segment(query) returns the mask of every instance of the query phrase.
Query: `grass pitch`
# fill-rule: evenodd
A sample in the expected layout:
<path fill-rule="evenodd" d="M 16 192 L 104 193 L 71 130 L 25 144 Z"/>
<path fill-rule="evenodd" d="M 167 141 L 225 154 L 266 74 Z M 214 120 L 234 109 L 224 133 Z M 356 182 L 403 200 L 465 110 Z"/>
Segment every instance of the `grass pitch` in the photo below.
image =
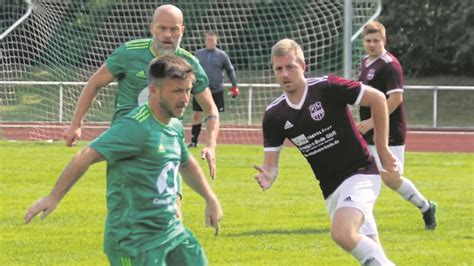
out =
<path fill-rule="evenodd" d="M 305 160 L 295 148 L 285 148 L 282 153 L 279 178 L 270 190 L 262 192 L 254 180 L 255 171 L 251 165 L 261 163 L 263 158 L 262 148 L 258 146 L 220 145 L 218 149 L 217 166 L 217 179 L 210 182 L 219 197 L 224 210 L 221 235 L 215 239 L 212 228 L 205 228 L 203 215 L 204 201 L 195 193 L 185 186 L 183 206 L 185 223 L 195 234 L 205 249 L 211 265 L 358 265 L 357 261 L 331 241 L 329 233 L 329 222 L 320 190 Z M 105 214 L 105 163 L 94 164 L 66 196 L 56 210 L 45 220 L 35 219 L 30 225 L 23 225 L 23 217 L 27 208 L 36 200 L 50 191 L 63 167 L 80 148 L 66 148 L 62 143 L 20 142 L 0 142 L 0 265 L 107 265 L 108 261 L 102 250 L 103 227 Z M 375 213 L 382 242 L 388 257 L 398 265 L 474 265 L 474 154 L 438 153 L 406 153 L 405 173 L 426 197 L 437 201 L 439 226 L 435 231 L 424 231 L 421 213 L 384 185 L 375 208 Z M 200 149 L 193 149 L 192 153 L 197 157 Z M 206 173 L 208 167 L 202 162 Z"/>

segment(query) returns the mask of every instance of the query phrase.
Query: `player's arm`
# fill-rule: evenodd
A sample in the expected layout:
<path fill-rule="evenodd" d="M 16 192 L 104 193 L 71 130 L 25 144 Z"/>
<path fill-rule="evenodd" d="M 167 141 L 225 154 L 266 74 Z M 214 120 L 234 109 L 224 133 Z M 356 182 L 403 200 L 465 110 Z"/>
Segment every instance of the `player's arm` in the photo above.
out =
<path fill-rule="evenodd" d="M 206 203 L 205 216 L 205 220 L 206 226 L 211 226 L 215 228 L 215 235 L 217 236 L 219 233 L 219 223 L 222 218 L 223 214 L 219 201 L 217 197 L 211 188 L 205 177 L 203 172 L 197 161 L 191 155 L 187 162 L 180 165 L 180 172 L 185 182 L 189 186 L 201 196 L 205 199 Z"/>
<path fill-rule="evenodd" d="M 264 161 L 262 166 L 254 165 L 254 168 L 260 172 L 254 177 L 259 185 L 264 191 L 270 188 L 275 181 L 278 175 L 279 159 L 280 151 L 265 151 L 264 157 Z"/>
<path fill-rule="evenodd" d="M 86 147 L 73 157 L 63 170 L 51 192 L 46 196 L 40 199 L 29 208 L 24 219 L 25 223 L 29 223 L 36 215 L 42 212 L 41 218 L 44 219 L 47 215 L 53 211 L 64 196 L 87 170 L 90 165 L 103 160 L 103 157 L 96 151 L 92 148 Z"/>
<path fill-rule="evenodd" d="M 198 94 L 194 95 L 199 104 L 202 108 L 204 113 L 204 122 L 206 126 L 207 143 L 201 152 L 201 158 L 207 160 L 211 177 L 214 178 L 216 166 L 215 165 L 215 152 L 218 134 L 219 126 L 219 117 L 218 110 L 213 100 L 212 95 L 209 88 L 206 88 L 204 91 Z"/>
<path fill-rule="evenodd" d="M 388 113 L 391 114 L 398 108 L 403 101 L 403 93 L 398 91 L 389 94 L 387 100 Z"/>
<path fill-rule="evenodd" d="M 388 146 L 389 115 L 385 95 L 381 92 L 368 86 L 364 86 L 364 91 L 359 105 L 370 107 L 374 126 L 374 139 L 376 147 L 384 169 L 380 170 L 381 174 L 385 170 L 384 174 L 394 174 L 398 173 L 398 168 L 396 164 L 396 160 L 394 156 L 391 152 Z"/>
<path fill-rule="evenodd" d="M 228 77 L 231 82 L 232 86 L 229 91 L 228 95 L 232 97 L 233 98 L 238 97 L 240 94 L 240 92 L 237 85 L 237 79 L 234 67 L 231 62 L 230 59 L 226 53 L 224 66 L 227 73 Z"/>
<path fill-rule="evenodd" d="M 66 145 L 69 146 L 75 145 L 81 136 L 81 129 L 82 125 L 85 115 L 89 109 L 93 101 L 100 89 L 108 84 L 113 81 L 114 77 L 108 69 L 106 64 L 103 64 L 91 77 L 86 84 L 83 89 L 77 103 L 74 115 L 68 128 L 65 132 L 63 136 Z"/>
<path fill-rule="evenodd" d="M 387 101 L 387 106 L 389 115 L 395 111 L 402 102 L 403 100 L 403 93 L 398 91 L 390 94 L 386 101 Z M 374 123 L 372 117 L 370 118 L 362 121 L 357 125 L 358 129 L 361 134 L 365 134 L 368 131 L 374 128 Z"/>

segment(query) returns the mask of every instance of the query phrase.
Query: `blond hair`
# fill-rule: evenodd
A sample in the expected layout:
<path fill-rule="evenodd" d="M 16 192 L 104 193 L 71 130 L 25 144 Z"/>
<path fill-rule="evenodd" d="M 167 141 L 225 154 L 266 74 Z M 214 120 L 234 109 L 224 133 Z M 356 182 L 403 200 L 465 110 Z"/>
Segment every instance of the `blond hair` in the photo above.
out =
<path fill-rule="evenodd" d="M 283 39 L 279 41 L 272 47 L 271 58 L 276 57 L 284 56 L 293 51 L 296 55 L 297 59 L 300 63 L 305 63 L 305 60 L 304 55 L 302 49 L 298 43 L 293 40 L 289 39 Z"/>

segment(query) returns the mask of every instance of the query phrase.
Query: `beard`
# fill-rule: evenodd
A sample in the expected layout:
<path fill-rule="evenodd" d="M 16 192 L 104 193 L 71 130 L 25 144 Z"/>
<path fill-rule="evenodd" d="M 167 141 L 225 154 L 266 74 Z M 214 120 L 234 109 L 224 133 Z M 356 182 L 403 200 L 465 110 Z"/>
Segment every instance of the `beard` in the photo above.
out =
<path fill-rule="evenodd" d="M 183 114 L 186 107 L 186 104 L 184 104 L 184 106 L 183 111 L 179 113 L 175 113 L 174 108 L 170 105 L 168 101 L 162 100 L 165 98 L 161 97 L 160 96 L 159 105 L 161 109 L 161 110 L 165 112 L 165 114 L 171 118 L 180 118 Z"/>
<path fill-rule="evenodd" d="M 173 47 L 171 48 L 163 48 L 160 41 L 154 36 L 153 39 L 156 46 L 157 51 L 159 56 L 168 55 L 175 55 L 175 54 L 177 50 L 180 45 L 182 39 L 182 35 L 175 43 L 173 40 Z"/>

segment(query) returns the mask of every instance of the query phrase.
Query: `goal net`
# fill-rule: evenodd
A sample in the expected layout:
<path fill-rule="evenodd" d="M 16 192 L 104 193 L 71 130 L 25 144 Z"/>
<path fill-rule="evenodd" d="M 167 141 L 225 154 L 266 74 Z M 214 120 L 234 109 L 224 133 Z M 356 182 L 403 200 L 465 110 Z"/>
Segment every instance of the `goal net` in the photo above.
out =
<path fill-rule="evenodd" d="M 162 1 L 104 0 L 100 1 L 84 0 L 77 1 L 65 0 L 33 0 L 25 2 L 18 0 L 4 0 L 0 20 L 1 32 L 10 31 L 1 41 L 0 104 L 0 133 L 3 139 L 54 140 L 60 139 L 72 116 L 79 95 L 85 83 L 91 75 L 119 45 L 129 40 L 149 37 L 149 26 L 154 10 Z M 236 70 L 241 95 L 237 99 L 225 98 L 226 111 L 221 114 L 221 130 L 219 136 L 219 143 L 261 143 L 261 119 L 266 106 L 282 92 L 275 83 L 271 70 L 270 55 L 272 44 L 283 38 L 292 38 L 302 45 L 308 66 L 307 76 L 331 74 L 343 75 L 344 19 L 344 1 L 313 1 L 282 1 L 266 0 L 240 1 L 176 1 L 176 5 L 183 10 L 186 29 L 181 47 L 193 52 L 204 46 L 204 33 L 211 30 L 219 34 L 218 46 L 228 53 Z M 112 84 L 101 90 L 86 117 L 83 129 L 83 139 L 91 140 L 107 128 L 112 116 L 116 86 Z M 353 29 L 355 33 L 378 9 L 378 0 L 352 0 Z M 363 53 L 359 36 L 353 43 L 353 75 L 356 74 L 357 65 Z M 188 129 L 191 123 L 192 110 L 188 107 L 183 122 Z M 24 21 L 12 30 L 10 27 L 31 11 Z"/>

